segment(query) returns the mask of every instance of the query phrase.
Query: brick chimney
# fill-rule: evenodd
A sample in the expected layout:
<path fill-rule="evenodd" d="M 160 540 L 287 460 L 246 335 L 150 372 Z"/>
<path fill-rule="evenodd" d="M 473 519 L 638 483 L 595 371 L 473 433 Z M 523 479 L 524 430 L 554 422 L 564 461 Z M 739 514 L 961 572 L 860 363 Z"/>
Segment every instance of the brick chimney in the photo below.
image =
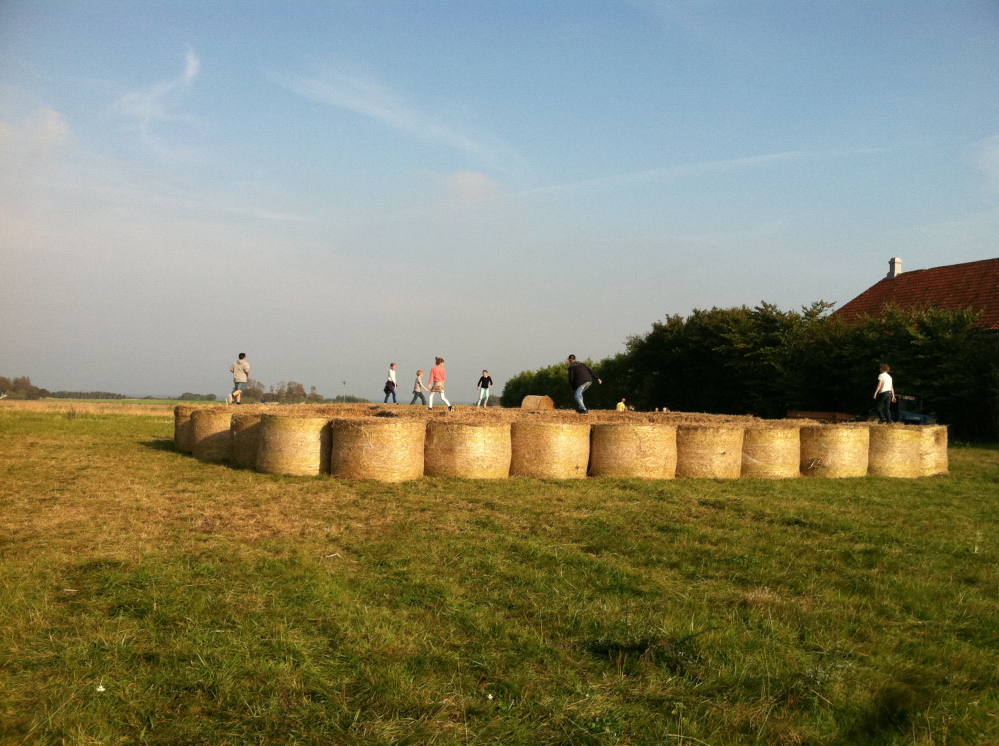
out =
<path fill-rule="evenodd" d="M 889 260 L 889 271 L 886 278 L 892 280 L 902 273 L 902 259 L 898 257 L 894 257 Z"/>

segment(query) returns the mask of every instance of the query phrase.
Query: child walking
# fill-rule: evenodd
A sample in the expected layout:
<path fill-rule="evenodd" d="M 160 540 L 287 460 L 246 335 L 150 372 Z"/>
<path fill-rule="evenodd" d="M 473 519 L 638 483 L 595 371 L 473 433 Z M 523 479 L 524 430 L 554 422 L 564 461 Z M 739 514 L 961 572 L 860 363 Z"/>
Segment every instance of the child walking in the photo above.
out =
<path fill-rule="evenodd" d="M 453 411 L 453 407 L 447 399 L 444 392 L 444 386 L 446 378 L 446 372 L 444 366 L 444 359 L 440 357 L 435 357 L 436 365 L 431 369 L 429 381 L 430 385 L 429 404 L 427 409 L 433 409 L 434 394 L 440 394 L 442 400 L 447 407 L 449 412 Z"/>
<path fill-rule="evenodd" d="M 429 390 L 424 385 L 422 379 L 424 372 L 423 370 L 418 370 L 416 376 L 413 389 L 413 397 L 410 403 L 411 405 L 416 403 L 417 399 L 421 400 L 422 404 L 426 405 L 427 401 L 423 391 Z"/>

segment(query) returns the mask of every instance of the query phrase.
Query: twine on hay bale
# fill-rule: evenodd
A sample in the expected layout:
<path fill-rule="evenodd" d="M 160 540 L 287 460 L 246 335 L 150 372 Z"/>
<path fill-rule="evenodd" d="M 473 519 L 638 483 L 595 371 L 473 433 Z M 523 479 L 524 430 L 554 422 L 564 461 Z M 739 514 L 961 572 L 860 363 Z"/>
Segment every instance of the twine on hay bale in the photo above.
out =
<path fill-rule="evenodd" d="M 922 437 L 921 426 L 894 425 L 871 425 L 869 432 L 869 451 L 868 474 L 887 477 L 914 478 L 922 475 L 921 453 Z"/>
<path fill-rule="evenodd" d="M 921 434 L 920 461 L 920 476 L 931 476 L 947 474 L 949 466 L 948 457 L 948 432 L 946 426 L 938 425 L 927 425 L 920 428 Z"/>
<path fill-rule="evenodd" d="M 800 470 L 803 476 L 812 477 L 839 478 L 859 477 L 867 474 L 869 453 L 870 429 L 866 423 L 858 425 L 843 424 L 839 425 L 819 425 L 802 427 L 800 432 L 801 442 L 801 453 Z"/>
<path fill-rule="evenodd" d="M 677 428 L 677 456 L 676 475 L 681 477 L 730 479 L 739 477 L 741 472 L 743 435 L 745 428 L 728 425 L 706 425 L 684 424 Z"/>
<path fill-rule="evenodd" d="M 654 479 L 672 479 L 675 475 L 677 458 L 676 443 L 676 426 L 667 424 L 635 422 L 595 423 L 592 427 L 589 470 L 591 476 Z"/>
<path fill-rule="evenodd" d="M 308 476 L 329 473 L 330 429 L 328 419 L 321 417 L 291 417 L 273 414 L 263 414 L 258 435 L 258 448 L 255 467 L 257 471 L 263 473 Z"/>
<path fill-rule="evenodd" d="M 251 469 L 255 468 L 256 464 L 263 413 L 238 413 L 232 415 L 230 428 L 231 432 L 231 461 L 234 466 Z"/>
<path fill-rule="evenodd" d="M 424 420 L 401 418 L 369 418 L 335 419 L 332 423 L 332 443 L 330 465 L 331 474 L 335 477 L 354 480 L 369 480 L 394 483 L 420 478 L 424 472 L 424 449 L 427 426 Z"/>
<path fill-rule="evenodd" d="M 530 410 L 555 410 L 554 402 L 551 397 L 547 396 L 528 395 L 522 400 L 521 409 Z"/>
<path fill-rule="evenodd" d="M 424 472 L 426 476 L 436 476 L 478 479 L 504 479 L 509 476 L 512 453 L 511 438 L 511 426 L 509 422 L 479 423 L 464 423 L 445 421 L 430 421 L 427 426 L 424 453 Z"/>
<path fill-rule="evenodd" d="M 231 412 L 226 408 L 202 408 L 194 411 L 191 416 L 191 438 L 193 455 L 200 460 L 207 461 L 224 461 L 230 459 L 231 447 L 231 437 L 230 430 Z"/>
<path fill-rule="evenodd" d="M 511 426 L 511 476 L 558 479 L 586 478 L 590 445 L 590 425 L 555 422 L 541 422 L 523 420 L 513 422 Z"/>
<path fill-rule="evenodd" d="M 774 425 L 772 426 L 754 426 L 745 428 L 742 449 L 741 477 L 758 478 L 773 479 L 796 478 L 800 476 L 800 426 Z"/>
<path fill-rule="evenodd" d="M 175 450 L 184 453 L 191 453 L 193 437 L 191 418 L 192 413 L 198 408 L 191 405 L 178 405 L 174 407 L 174 423 L 175 427 L 174 438 Z"/>

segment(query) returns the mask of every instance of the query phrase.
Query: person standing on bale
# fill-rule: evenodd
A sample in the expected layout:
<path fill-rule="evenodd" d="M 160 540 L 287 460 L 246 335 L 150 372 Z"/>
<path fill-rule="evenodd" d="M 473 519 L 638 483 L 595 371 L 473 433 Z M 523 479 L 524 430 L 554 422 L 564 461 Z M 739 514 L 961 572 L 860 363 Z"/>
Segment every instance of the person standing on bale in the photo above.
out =
<path fill-rule="evenodd" d="M 230 367 L 230 371 L 233 376 L 234 387 L 232 392 L 227 396 L 226 400 L 227 404 L 234 403 L 241 406 L 241 395 L 247 384 L 250 366 L 246 359 L 246 354 L 241 352 L 238 356 L 238 358 Z"/>
<path fill-rule="evenodd" d="M 384 388 L 385 398 L 383 403 L 387 403 L 390 395 L 392 397 L 393 403 L 397 403 L 396 392 L 397 385 L 396 376 L 396 364 L 391 362 L 387 375 L 386 383 Z"/>
<path fill-rule="evenodd" d="M 581 414 L 588 414 L 583 397 L 584 392 L 591 386 L 593 381 L 596 380 L 598 384 L 602 384 L 602 380 L 596 377 L 590 368 L 582 362 L 577 361 L 575 354 L 568 357 L 568 378 L 570 386 L 574 393 L 574 397 L 577 404 L 577 411 Z"/>
<path fill-rule="evenodd" d="M 487 406 L 490 394 L 490 389 L 493 383 L 493 382 L 487 370 L 483 370 L 482 375 L 479 380 L 477 386 L 479 393 L 478 401 L 476 406 L 486 407 Z"/>
<path fill-rule="evenodd" d="M 449 412 L 453 411 L 453 407 L 445 396 L 444 390 L 444 386 L 446 378 L 446 372 L 444 366 L 444 359 L 439 357 L 435 357 L 436 365 L 431 369 L 429 381 L 430 385 L 430 392 L 428 409 L 433 410 L 434 394 L 440 394 L 442 400 L 447 407 Z"/>
<path fill-rule="evenodd" d="M 424 371 L 422 370 L 418 370 L 416 376 L 413 389 L 413 397 L 410 404 L 412 405 L 416 403 L 417 399 L 420 399 L 423 405 L 427 405 L 427 400 L 423 392 L 424 391 L 429 391 L 423 383 L 422 378 Z"/>
<path fill-rule="evenodd" d="M 880 372 L 876 389 L 874 395 L 879 422 L 891 424 L 892 420 L 890 405 L 896 401 L 893 385 L 893 380 L 890 374 L 890 366 L 884 364 L 880 366 Z"/>
<path fill-rule="evenodd" d="M 625 398 L 622 398 L 616 406 L 616 411 L 621 412 L 626 411 L 627 407 Z"/>

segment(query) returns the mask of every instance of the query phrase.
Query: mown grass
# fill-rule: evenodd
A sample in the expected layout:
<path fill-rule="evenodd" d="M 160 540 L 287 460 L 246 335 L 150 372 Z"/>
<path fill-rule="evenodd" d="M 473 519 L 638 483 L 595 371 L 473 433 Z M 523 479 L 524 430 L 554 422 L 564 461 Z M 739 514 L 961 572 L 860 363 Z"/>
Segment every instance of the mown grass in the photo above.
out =
<path fill-rule="evenodd" d="M 983 744 L 999 742 L 999 624 L 995 540 L 999 513 L 999 450 L 983 447 L 952 448 L 952 477 L 914 480 L 640 482 L 627 480 L 467 482 L 433 478 L 396 486 L 262 475 L 201 463 L 173 451 L 168 417 L 78 415 L 0 410 L 0 739 L 3 743 L 296 744 L 496 743 L 547 744 Z"/>

